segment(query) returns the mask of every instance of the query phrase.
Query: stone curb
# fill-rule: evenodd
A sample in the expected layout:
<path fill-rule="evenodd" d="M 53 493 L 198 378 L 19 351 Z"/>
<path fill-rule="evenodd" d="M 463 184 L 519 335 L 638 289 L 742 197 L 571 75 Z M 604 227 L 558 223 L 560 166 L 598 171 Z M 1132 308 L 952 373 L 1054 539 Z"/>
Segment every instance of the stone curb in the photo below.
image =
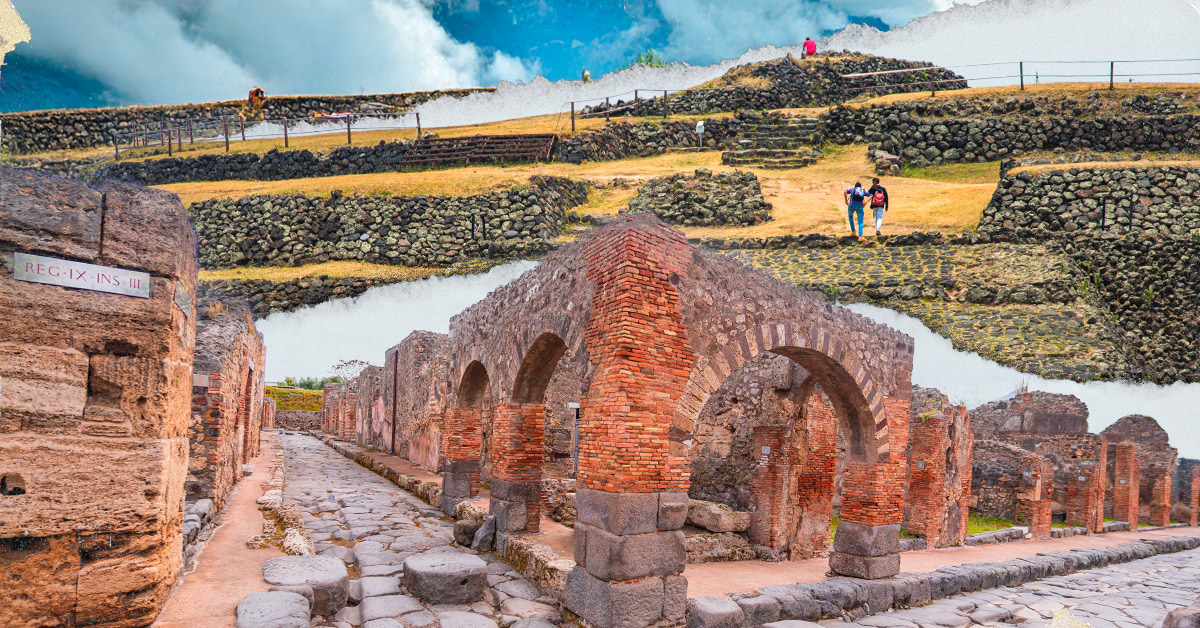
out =
<path fill-rule="evenodd" d="M 751 628 L 781 620 L 811 621 L 876 613 L 891 608 L 904 608 L 927 605 L 934 600 L 986 589 L 1019 585 L 1044 578 L 1072 573 L 1080 570 L 1106 566 L 1200 547 L 1200 534 L 1163 539 L 1148 539 L 1105 548 L 1047 552 L 1034 556 L 999 562 L 972 563 L 942 568 L 930 573 L 902 573 L 893 579 L 863 580 L 839 577 L 830 578 L 818 583 L 803 583 L 765 587 L 751 594 L 735 594 L 729 597 L 743 609 L 741 622 L 719 624 L 733 628 Z M 708 622 L 717 618 L 689 617 L 689 626 L 717 625 Z"/>

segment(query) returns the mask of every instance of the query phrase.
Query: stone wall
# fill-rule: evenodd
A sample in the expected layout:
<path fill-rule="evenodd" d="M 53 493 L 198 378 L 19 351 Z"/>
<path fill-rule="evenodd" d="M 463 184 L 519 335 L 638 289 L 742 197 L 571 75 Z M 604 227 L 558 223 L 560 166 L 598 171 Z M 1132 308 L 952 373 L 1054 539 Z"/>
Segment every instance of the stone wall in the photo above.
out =
<path fill-rule="evenodd" d="M 381 141 L 377 144 L 365 146 L 340 146 L 331 150 L 314 153 L 306 149 L 281 151 L 274 149 L 260 155 L 256 153 L 232 153 L 119 161 L 106 164 L 96 169 L 99 176 L 150 185 L 162 185 L 181 182 L 233 180 L 282 180 L 394 171 L 402 169 L 400 163 L 412 144 L 407 141 Z"/>
<path fill-rule="evenodd" d="M 783 58 L 735 67 L 712 83 L 713 88 L 702 88 L 668 95 L 665 107 L 662 96 L 654 97 L 654 91 L 647 91 L 636 112 L 632 109 L 619 112 L 623 115 L 657 116 L 668 110 L 671 114 L 702 114 L 740 109 L 757 110 L 824 106 L 841 102 L 865 94 L 883 94 L 928 91 L 929 87 L 909 84 L 933 80 L 950 82 L 938 85 L 938 89 L 962 89 L 968 85 L 960 76 L 946 70 L 885 75 L 847 81 L 840 77 L 845 74 L 869 73 L 928 67 L 928 62 L 903 60 L 848 53 L 829 53 L 798 60 L 789 54 Z M 604 113 L 605 104 L 583 109 L 587 113 Z M 627 101 L 620 100 L 610 104 L 614 109 L 633 104 Z M 869 90 L 855 88 L 875 87 Z"/>
<path fill-rule="evenodd" d="M 112 146 L 112 133 L 130 130 L 133 125 L 153 122 L 184 123 L 189 119 L 226 115 L 235 120 L 248 107 L 245 100 L 201 104 L 81 109 L 61 109 L 8 113 L 0 116 L 4 131 L 4 147 L 14 153 L 26 153 L 105 146 Z M 404 93 L 336 96 L 268 96 L 262 107 L 261 116 L 269 119 L 309 117 L 313 114 L 344 111 L 369 112 L 387 112 L 404 111 L 440 96 L 461 97 L 474 93 L 492 91 L 493 87 Z"/>
<path fill-rule="evenodd" d="M 560 140 L 555 150 L 555 159 L 576 164 L 585 161 L 607 161 L 664 154 L 671 148 L 699 148 L 695 122 L 683 121 L 664 121 L 660 123 L 645 122 L 641 123 L 619 122 L 609 124 L 597 130 L 579 133 Z M 724 147 L 735 140 L 744 123 L 741 117 L 728 119 L 709 119 L 705 121 L 704 148 L 714 150 Z"/>
<path fill-rule="evenodd" d="M 385 451 L 391 451 L 430 470 L 438 471 L 443 445 L 443 428 L 439 416 L 446 403 L 446 362 L 443 352 L 447 339 L 446 335 L 417 330 L 387 352 L 383 370 L 384 411 L 379 425 L 372 424 L 373 433 L 370 445 Z"/>
<path fill-rule="evenodd" d="M 542 253 L 549 249 L 548 239 L 558 234 L 568 209 L 586 202 L 587 185 L 558 177 L 532 177 L 528 187 L 465 197 L 416 196 L 408 197 L 368 197 L 344 196 L 336 191 L 330 198 L 269 195 L 202 201 L 189 209 L 200 240 L 200 262 L 205 269 L 250 265 L 297 265 L 335 260 L 354 260 L 415 266 L 445 266 L 471 258 L 501 258 Z"/>
<path fill-rule="evenodd" d="M 974 444 L 974 462 L 971 479 L 970 500 L 972 509 L 982 516 L 999 518 L 1021 525 L 1030 525 L 1029 519 L 1030 505 L 1042 500 L 1042 477 L 1034 477 L 1033 471 L 1042 469 L 1043 459 L 1034 453 L 1010 444 L 981 438 Z M 1046 534 L 1049 535 L 1049 494 L 1044 501 L 1046 505 Z M 1027 470 L 1031 475 L 1024 475 Z"/>
<path fill-rule="evenodd" d="M 1055 150 L 1107 152 L 1130 151 L 1197 152 L 1200 148 L 1200 115 L 1159 116 L 1155 115 L 1100 114 L 1093 117 L 1076 117 L 1075 112 L 1086 111 L 1078 104 L 1071 106 L 1068 99 L 1040 100 L 1013 98 L 935 100 L 915 100 L 859 107 L 839 107 L 822 116 L 826 137 L 838 144 L 873 143 L 886 152 L 900 156 L 904 164 L 919 167 L 942 163 L 995 161 L 1029 152 Z"/>
<path fill-rule="evenodd" d="M 265 354 L 262 335 L 256 330 L 249 304 L 241 298 L 208 298 L 197 300 L 196 347 L 192 383 L 191 419 L 188 430 L 190 453 L 185 489 L 189 500 L 210 498 L 221 510 L 229 493 L 242 476 L 242 465 L 258 455 L 263 421 Z"/>
<path fill-rule="evenodd" d="M 322 412 L 318 411 L 281 411 L 276 411 L 275 424 L 280 429 L 298 431 L 312 431 L 320 429 Z"/>
<path fill-rule="evenodd" d="M 1086 434 L 1088 429 L 1087 421 L 1089 414 L 1087 406 L 1075 396 L 1037 391 L 1025 391 L 1017 394 L 1011 399 L 988 403 L 971 410 L 971 421 L 975 434 L 987 438 L 1006 433 L 1018 433 L 1032 435 Z"/>
<path fill-rule="evenodd" d="M 644 184 L 622 213 L 652 213 L 671 224 L 689 226 L 748 226 L 771 220 L 771 204 L 765 201 L 756 175 L 752 172 L 725 172 L 714 175 L 708 168 L 698 168 L 691 177 L 681 173 L 652 179 Z"/>
<path fill-rule="evenodd" d="M 0 166 L 0 376 L 3 380 L 0 416 L 0 581 L 5 582 L 0 625 L 39 628 L 78 626 L 136 626 L 151 624 L 175 583 L 182 558 L 183 485 L 188 461 L 187 425 L 195 331 L 193 300 L 196 288 L 195 236 L 175 195 L 113 182 L 98 191 L 77 183 Z M 149 298 L 15 280 L 14 254 L 28 253 L 149 273 Z M 51 262 L 39 270 L 35 264 L 28 271 L 62 278 L 65 269 Z"/>
<path fill-rule="evenodd" d="M 1055 233 L 1102 232 L 1124 235 L 1200 235 L 1200 169 L 1177 166 L 1132 168 L 1059 169 L 1036 173 L 1027 170 L 1006 174 L 1001 180 L 978 226 L 979 233 L 1000 238 L 1043 239 Z"/>
<path fill-rule="evenodd" d="M 1177 381 L 1200 382 L 1200 336 L 1193 331 L 1200 325 L 1200 247 L 1195 236 L 1124 237 L 1104 234 L 1093 237 L 1078 237 L 1064 241 L 1063 246 L 1080 271 L 1077 276 L 1084 290 L 1094 291 L 1107 308 L 1114 322 L 1124 333 L 1124 339 L 1133 360 L 1142 372 L 1141 379 L 1164 384 Z"/>

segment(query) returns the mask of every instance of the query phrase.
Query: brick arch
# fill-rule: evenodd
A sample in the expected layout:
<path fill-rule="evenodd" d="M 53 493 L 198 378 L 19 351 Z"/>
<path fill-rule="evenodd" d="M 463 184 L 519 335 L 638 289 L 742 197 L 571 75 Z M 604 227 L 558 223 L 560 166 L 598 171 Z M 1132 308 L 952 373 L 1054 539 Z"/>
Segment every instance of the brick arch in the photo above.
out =
<path fill-rule="evenodd" d="M 524 354 L 513 385 L 512 403 L 542 403 L 553 374 L 560 360 L 568 350 L 566 343 L 559 335 L 553 332 L 544 332 L 535 339 Z"/>
<path fill-rule="evenodd" d="M 465 408 L 481 409 L 487 396 L 490 380 L 487 370 L 479 360 L 472 360 L 465 368 L 457 386 L 455 398 L 456 407 Z"/>

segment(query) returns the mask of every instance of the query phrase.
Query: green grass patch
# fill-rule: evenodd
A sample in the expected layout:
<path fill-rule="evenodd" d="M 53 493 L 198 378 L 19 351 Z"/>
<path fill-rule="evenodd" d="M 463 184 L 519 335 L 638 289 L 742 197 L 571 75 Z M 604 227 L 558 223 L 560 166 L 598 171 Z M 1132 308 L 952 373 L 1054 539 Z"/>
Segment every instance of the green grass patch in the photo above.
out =
<path fill-rule="evenodd" d="M 967 533 L 970 535 L 1004 529 L 1014 526 L 1013 522 L 998 518 L 981 516 L 975 513 L 970 513 L 968 519 L 968 528 Z"/>
<path fill-rule="evenodd" d="M 934 165 L 923 168 L 904 167 L 902 173 L 906 177 L 949 183 L 970 184 L 978 184 L 997 183 L 1000 179 L 999 168 L 1000 162 L 985 162 L 983 163 L 955 163 Z"/>
<path fill-rule="evenodd" d="M 264 395 L 276 400 L 276 411 L 320 411 L 322 407 L 323 391 L 294 388 L 283 388 L 272 386 L 266 386 Z"/>
<path fill-rule="evenodd" d="M 830 521 L 829 532 L 830 544 L 832 545 L 836 532 L 836 530 L 840 522 L 840 516 L 832 516 Z"/>

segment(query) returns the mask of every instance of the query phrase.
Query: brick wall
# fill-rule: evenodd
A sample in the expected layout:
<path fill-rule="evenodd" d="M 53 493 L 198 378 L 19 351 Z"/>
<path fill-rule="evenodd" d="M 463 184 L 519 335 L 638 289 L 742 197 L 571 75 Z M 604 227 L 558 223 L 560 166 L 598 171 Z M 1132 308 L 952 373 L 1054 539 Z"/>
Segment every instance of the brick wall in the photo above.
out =
<path fill-rule="evenodd" d="M 255 328 L 249 305 L 245 300 L 234 298 L 210 298 L 197 301 L 197 337 L 192 392 L 191 420 L 189 426 L 190 455 L 185 487 L 188 499 L 212 498 L 220 509 L 229 493 L 242 476 L 242 465 L 258 454 L 263 417 L 265 383 L 263 379 L 265 350 L 261 336 Z"/>
<path fill-rule="evenodd" d="M 1109 442 L 1109 465 L 1114 470 L 1111 479 L 1112 484 L 1110 513 L 1114 520 L 1130 522 L 1133 526 L 1137 526 L 1139 508 L 1138 504 L 1139 468 L 1136 458 L 1136 445 L 1131 442 Z"/>
<path fill-rule="evenodd" d="M 1107 440 L 1117 442 L 1128 441 L 1137 444 L 1137 459 L 1139 467 L 1139 489 L 1140 521 L 1147 522 L 1151 521 L 1153 505 L 1161 502 L 1161 496 L 1155 497 L 1155 482 L 1165 474 L 1173 479 L 1178 460 L 1178 451 L 1170 445 L 1168 435 L 1153 418 L 1142 415 L 1130 415 L 1120 419 L 1099 433 Z"/>

